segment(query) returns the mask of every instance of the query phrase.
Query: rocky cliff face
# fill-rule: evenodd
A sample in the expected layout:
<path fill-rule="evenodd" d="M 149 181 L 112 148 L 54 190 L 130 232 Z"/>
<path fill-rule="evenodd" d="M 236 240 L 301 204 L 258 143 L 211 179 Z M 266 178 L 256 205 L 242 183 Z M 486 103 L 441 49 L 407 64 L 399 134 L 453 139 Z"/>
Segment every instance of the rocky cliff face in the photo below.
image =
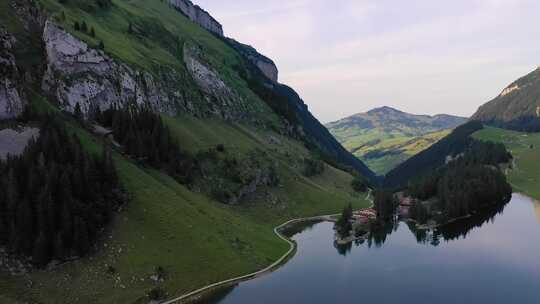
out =
<path fill-rule="evenodd" d="M 17 117 L 23 110 L 26 103 L 23 91 L 16 85 L 22 81 L 16 64 L 16 60 L 12 52 L 12 49 L 16 41 L 14 37 L 7 32 L 4 28 L 0 27 L 0 119 L 9 119 Z"/>
<path fill-rule="evenodd" d="M 106 55 L 102 51 L 89 48 L 87 44 L 79 40 L 48 20 L 44 28 L 43 39 L 45 43 L 48 67 L 42 83 L 43 89 L 58 100 L 61 107 L 66 111 L 73 112 L 78 103 L 81 108 L 82 112 L 86 114 L 98 108 L 102 110 L 107 109 L 112 105 L 123 106 L 129 103 L 146 104 L 156 111 L 174 114 L 179 107 L 189 107 L 183 99 L 181 93 L 166 87 L 149 73 L 134 70 L 126 65 L 117 63 Z M 171 71 L 168 77 L 180 81 L 180 76 Z"/>
<path fill-rule="evenodd" d="M 258 68 L 265 76 L 274 82 L 278 82 L 278 70 L 274 62 L 265 56 L 257 52 L 257 50 L 250 46 L 240 43 L 233 39 L 224 37 L 223 29 L 222 25 L 207 12 L 198 6 L 193 4 L 190 0 L 169 0 L 169 3 L 175 8 L 191 20 L 199 25 L 203 28 L 225 39 L 226 42 Z"/>
<path fill-rule="evenodd" d="M 198 24 L 205 29 L 221 37 L 225 36 L 224 35 L 222 25 L 207 12 L 198 6 L 193 4 L 190 0 L 168 0 L 170 4 L 174 7 L 179 11 L 188 17 L 189 19 Z"/>
<path fill-rule="evenodd" d="M 43 33 L 48 66 L 41 87 L 57 101 L 63 110 L 73 112 L 78 103 L 83 113 L 87 114 L 97 109 L 104 110 L 114 106 L 122 107 L 132 103 L 148 106 L 155 111 L 168 114 L 187 113 L 198 117 L 215 116 L 227 119 L 243 119 L 249 117 L 250 111 L 243 99 L 220 78 L 219 74 L 201 59 L 200 52 L 195 46 L 184 46 L 184 62 L 190 75 L 184 75 L 173 69 L 164 69 L 157 76 L 148 72 L 137 70 L 125 64 L 117 62 L 100 50 L 93 49 L 49 20 L 45 25 Z M 187 84 L 191 83 L 200 90 L 199 100 L 188 98 L 184 89 Z"/>
<path fill-rule="evenodd" d="M 215 71 L 201 59 L 200 50 L 193 46 L 186 45 L 184 48 L 184 61 L 190 74 L 204 94 L 209 106 L 209 111 L 213 114 L 229 120 L 237 118 L 245 118 L 249 111 L 241 97 L 235 91 L 228 87 L 217 72 Z"/>
<path fill-rule="evenodd" d="M 256 49 L 251 46 L 238 42 L 235 40 L 230 38 L 226 38 L 227 43 L 231 46 L 238 52 L 259 69 L 266 77 L 274 82 L 278 82 L 278 71 L 277 67 L 273 61 L 267 57 L 259 53 Z"/>

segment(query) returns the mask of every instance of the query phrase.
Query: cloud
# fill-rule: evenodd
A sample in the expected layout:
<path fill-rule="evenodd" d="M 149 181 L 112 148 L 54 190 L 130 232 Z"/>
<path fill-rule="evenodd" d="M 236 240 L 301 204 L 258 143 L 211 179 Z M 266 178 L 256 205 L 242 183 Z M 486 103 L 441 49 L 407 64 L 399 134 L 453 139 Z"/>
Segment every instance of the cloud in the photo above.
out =
<path fill-rule="evenodd" d="M 245 43 L 251 44 L 276 61 L 280 70 L 281 80 L 297 89 L 317 117 L 325 122 L 382 105 L 392 105 L 406 111 L 431 114 L 443 112 L 470 116 L 478 106 L 497 95 L 505 85 L 537 67 L 540 51 L 540 29 L 537 25 L 536 12 L 540 11 L 540 2 L 529 0 L 506 1 L 502 0 L 459 0 L 448 2 L 420 0 L 401 1 L 383 0 L 374 1 L 358 0 L 325 1 L 319 0 L 301 0 L 290 2 L 281 2 L 265 0 L 256 2 L 244 0 L 224 3 L 216 0 L 204 0 L 206 6 L 218 15 L 224 16 L 223 23 L 227 33 Z"/>

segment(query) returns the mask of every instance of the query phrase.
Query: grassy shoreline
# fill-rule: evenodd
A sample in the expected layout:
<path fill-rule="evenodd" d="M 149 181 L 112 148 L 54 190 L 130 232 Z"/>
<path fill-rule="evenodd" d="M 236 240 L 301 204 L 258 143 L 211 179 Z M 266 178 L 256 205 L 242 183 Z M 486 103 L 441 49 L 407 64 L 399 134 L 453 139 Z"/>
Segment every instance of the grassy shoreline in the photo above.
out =
<path fill-rule="evenodd" d="M 526 133 L 490 127 L 486 128 L 473 134 L 474 138 L 481 140 L 503 143 L 513 155 L 515 159 L 515 165 L 507 174 L 508 180 L 516 192 L 521 192 L 537 200 L 540 200 L 540 133 Z"/>

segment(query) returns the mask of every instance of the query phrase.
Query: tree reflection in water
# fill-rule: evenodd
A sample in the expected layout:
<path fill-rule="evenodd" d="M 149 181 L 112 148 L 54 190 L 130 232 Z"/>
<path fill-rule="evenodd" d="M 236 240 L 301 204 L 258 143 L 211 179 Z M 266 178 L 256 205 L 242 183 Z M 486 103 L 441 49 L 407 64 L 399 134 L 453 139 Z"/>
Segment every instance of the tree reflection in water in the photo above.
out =
<path fill-rule="evenodd" d="M 507 203 L 494 206 L 470 217 L 457 220 L 447 224 L 438 227 L 432 230 L 426 229 L 418 229 L 415 223 L 411 222 L 402 222 L 396 219 L 383 222 L 376 222 L 371 225 L 369 237 L 365 240 L 358 240 L 354 242 L 357 247 L 365 243 L 370 248 L 374 247 L 378 248 L 384 245 L 389 235 L 398 230 L 399 225 L 405 223 L 413 234 L 419 244 L 423 244 L 436 247 L 440 245 L 441 240 L 450 241 L 462 238 L 466 238 L 470 232 L 480 227 L 489 222 L 494 222 L 497 215 L 502 214 L 507 204 Z M 341 245 L 335 243 L 334 246 L 340 255 L 346 256 L 352 251 L 352 243 Z"/>

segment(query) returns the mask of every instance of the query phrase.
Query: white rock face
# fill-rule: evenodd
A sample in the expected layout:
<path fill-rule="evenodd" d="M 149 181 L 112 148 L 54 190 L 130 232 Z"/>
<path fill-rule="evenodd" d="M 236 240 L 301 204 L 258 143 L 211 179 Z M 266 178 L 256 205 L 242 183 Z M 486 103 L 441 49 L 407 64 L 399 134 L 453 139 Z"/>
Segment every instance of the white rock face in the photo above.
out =
<path fill-rule="evenodd" d="M 211 112 L 226 119 L 231 119 L 235 118 L 234 113 L 242 113 L 247 114 L 247 109 L 242 109 L 243 99 L 226 85 L 217 72 L 202 62 L 198 55 L 198 51 L 195 47 L 184 46 L 184 60 L 187 68 L 192 77 L 203 92 L 207 97 L 208 103 L 211 107 Z"/>
<path fill-rule="evenodd" d="M 42 88 L 51 95 L 55 96 L 64 110 L 73 112 L 78 103 L 83 113 L 87 114 L 96 109 L 106 110 L 113 105 L 121 107 L 131 103 L 144 104 L 156 111 L 173 114 L 186 105 L 181 94 L 173 94 L 169 88 L 154 80 L 154 76 L 146 72 L 137 71 L 124 64 L 117 63 L 101 51 L 89 48 L 87 44 L 79 40 L 50 21 L 46 21 L 43 37 L 46 48 L 48 63 L 47 71 L 42 83 Z M 171 74 L 167 76 L 174 82 L 178 75 Z"/>
<path fill-rule="evenodd" d="M 39 137 L 39 129 L 35 128 L 24 128 L 19 130 L 11 129 L 6 129 L 0 130 L 0 159 L 5 159 L 9 155 L 16 156 L 21 154 L 24 150 L 31 138 L 35 138 Z"/>
<path fill-rule="evenodd" d="M 9 119 L 17 117 L 18 115 L 22 113 L 26 102 L 24 95 L 16 85 L 21 80 L 17 68 L 15 58 L 11 52 L 13 46 L 16 41 L 6 30 L 0 27 L 0 119 Z"/>
<path fill-rule="evenodd" d="M 265 56 L 259 53 L 256 49 L 249 45 L 243 44 L 235 40 L 230 38 L 226 38 L 226 40 L 232 47 L 249 61 L 257 67 L 266 77 L 274 82 L 278 82 L 278 68 L 272 60 Z"/>
<path fill-rule="evenodd" d="M 194 4 L 189 0 L 169 0 L 170 4 L 189 18 L 189 19 L 198 24 L 205 29 L 219 36 L 224 36 L 222 25 L 207 12 L 200 7 Z"/>
<path fill-rule="evenodd" d="M 255 60 L 256 65 L 266 77 L 270 79 L 275 82 L 279 81 L 278 80 L 278 70 L 274 63 L 272 62 L 265 61 L 259 60 Z"/>
<path fill-rule="evenodd" d="M 63 110 L 73 113 L 78 103 L 86 117 L 96 109 L 105 110 L 113 106 L 122 107 L 133 103 L 147 106 L 154 111 L 173 115 L 182 112 L 197 116 L 217 116 L 227 119 L 244 119 L 250 115 L 250 110 L 242 98 L 224 82 L 218 73 L 200 59 L 195 48 L 184 47 L 184 62 L 190 75 L 182 74 L 172 69 L 163 70 L 158 76 L 132 68 L 125 64 L 117 62 L 101 51 L 93 49 L 49 20 L 45 25 L 43 37 L 46 47 L 48 67 L 42 82 L 42 89 L 56 99 Z M 194 96 L 187 93 L 187 89 L 194 91 L 192 85 L 198 85 L 201 94 L 197 93 L 195 98 L 187 98 L 184 96 Z"/>
<path fill-rule="evenodd" d="M 504 96 L 509 94 L 520 89 L 519 85 L 515 84 L 515 85 L 505 88 L 502 92 L 500 96 Z"/>

